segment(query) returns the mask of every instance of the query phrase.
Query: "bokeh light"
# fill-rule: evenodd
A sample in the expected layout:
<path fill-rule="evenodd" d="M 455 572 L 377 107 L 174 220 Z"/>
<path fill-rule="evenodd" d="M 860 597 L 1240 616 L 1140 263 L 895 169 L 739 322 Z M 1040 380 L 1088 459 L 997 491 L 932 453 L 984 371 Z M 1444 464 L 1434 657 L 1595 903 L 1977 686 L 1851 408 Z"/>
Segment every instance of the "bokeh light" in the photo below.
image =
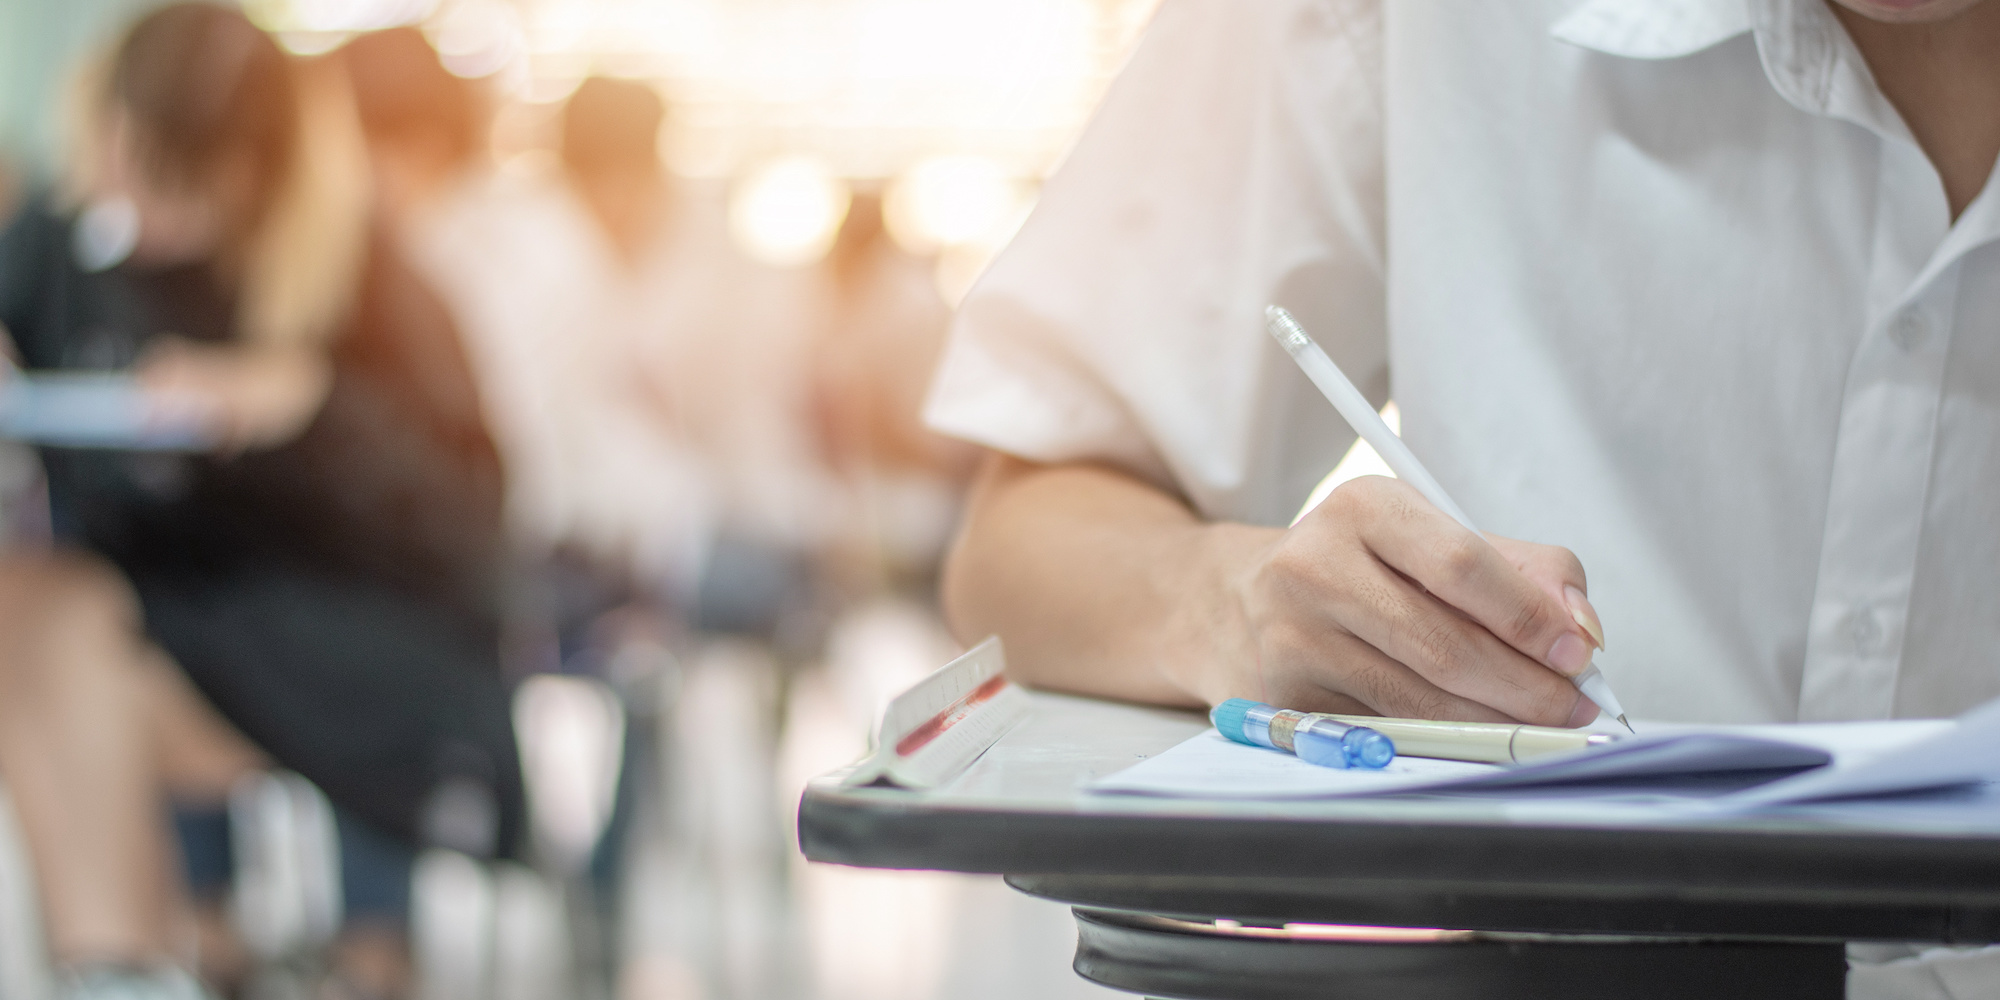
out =
<path fill-rule="evenodd" d="M 775 266 L 796 266 L 817 262 L 831 246 L 848 209 L 852 192 L 820 159 L 807 155 L 780 158 L 748 172 L 731 190 L 729 210 L 730 233 L 740 248 L 756 259 Z"/>
<path fill-rule="evenodd" d="M 539 102 L 558 101 L 590 73 L 656 82 L 675 108 L 664 144 L 670 166 L 685 176 L 729 179 L 779 155 L 808 154 L 821 158 L 837 176 L 874 181 L 895 178 L 926 158 L 957 155 L 985 156 L 1013 178 L 1045 177 L 1089 113 L 1158 0 L 247 0 L 252 16 L 297 51 L 325 51 L 357 31 L 420 22 L 461 76 L 496 76 L 507 96 Z"/>
<path fill-rule="evenodd" d="M 423 22 L 436 12 L 440 0 L 246 0 L 244 7 L 247 16 L 274 34 L 283 47 L 299 55 L 318 55 L 336 48 L 356 33 Z"/>
<path fill-rule="evenodd" d="M 949 247 L 988 239 L 1015 214 L 1024 197 L 1019 184 L 990 158 L 964 154 L 930 157 L 918 162 L 891 185 L 885 199 L 885 220 L 896 241 L 911 253 L 928 254 Z"/>
<path fill-rule="evenodd" d="M 900 247 L 935 260 L 937 286 L 950 303 L 957 300 L 1026 216 L 1038 186 L 1071 142 L 1159 0 L 276 0 L 247 0 L 252 16 L 297 53 L 327 52 L 361 30 L 419 23 L 453 73 L 490 80 L 501 105 L 494 151 L 510 162 L 547 149 L 552 110 L 590 74 L 642 79 L 657 86 L 673 108 L 660 140 L 665 165 L 682 177 L 723 181 L 731 187 L 731 230 L 739 248 L 757 259 L 796 266 L 823 255 L 845 213 L 847 183 L 885 190 L 884 221 Z"/>
<path fill-rule="evenodd" d="M 246 14 L 267 29 L 282 31 L 328 32 L 357 32 L 417 23 L 432 15 L 437 9 L 439 0 L 247 0 L 244 6 Z"/>
<path fill-rule="evenodd" d="M 425 24 L 426 34 L 447 70 L 460 77 L 479 78 L 493 75 L 516 63 L 528 47 L 518 13 L 512 5 L 501 0 L 453 0 L 442 7 Z"/>

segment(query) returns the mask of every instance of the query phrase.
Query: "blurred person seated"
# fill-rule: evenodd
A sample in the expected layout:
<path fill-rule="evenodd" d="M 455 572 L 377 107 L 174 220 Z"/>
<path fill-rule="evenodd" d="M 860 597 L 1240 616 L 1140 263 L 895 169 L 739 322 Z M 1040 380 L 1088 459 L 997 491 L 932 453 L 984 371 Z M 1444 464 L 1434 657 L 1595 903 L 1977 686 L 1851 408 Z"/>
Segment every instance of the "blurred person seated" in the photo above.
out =
<path fill-rule="evenodd" d="M 958 502 L 976 460 L 975 449 L 924 428 L 919 413 L 952 313 L 936 289 L 932 262 L 906 252 L 888 235 L 879 195 L 857 194 L 822 267 L 824 306 L 812 352 L 814 420 L 823 454 L 849 494 L 839 560 L 845 585 L 860 592 L 900 588 L 927 594 L 956 519 Z"/>
<path fill-rule="evenodd" d="M 585 347 L 594 363 L 576 385 L 620 386 L 618 414 L 602 422 L 663 429 L 692 456 L 706 508 L 693 584 L 684 601 L 694 624 L 706 630 L 777 636 L 810 602 L 811 561 L 826 536 L 827 483 L 806 436 L 808 285 L 796 277 L 749 263 L 731 245 L 716 200 L 671 177 L 659 154 L 668 108 L 655 87 L 639 81 L 593 76 L 583 81 L 563 106 L 558 153 L 566 205 L 594 281 L 586 320 L 598 335 Z M 588 495 L 601 504 L 619 496 L 618 484 L 608 482 Z M 617 449 L 606 449 L 598 460 L 609 468 L 621 459 Z"/>
<path fill-rule="evenodd" d="M 363 158 L 336 79 L 293 62 L 233 8 L 182 2 L 146 15 L 122 40 L 77 129 L 82 142 L 66 200 L 35 196 L 0 238 L 0 317 L 25 368 L 133 370 L 156 404 L 203 415 L 221 443 L 204 455 L 43 448 L 57 553 L 8 559 L 0 585 L 0 774 L 13 794 L 46 901 L 51 949 L 66 967 L 69 996 L 193 996 L 194 985 L 179 973 L 177 879 L 165 856 L 162 793 L 182 785 L 214 796 L 265 757 L 306 776 L 361 822 L 400 839 L 492 855 L 518 843 L 524 806 L 507 696 L 497 669 L 501 471 L 450 319 L 368 220 Z M 403 970 L 377 953 L 356 960 L 380 973 L 360 990 L 392 993 Z"/>
<path fill-rule="evenodd" d="M 641 396 L 631 358 L 622 356 L 618 317 L 604 315 L 618 270 L 580 228 L 565 193 L 550 177 L 496 169 L 485 143 L 488 104 L 477 83 L 450 75 L 419 30 L 398 28 L 362 35 L 339 52 L 349 72 L 377 177 L 412 261 L 436 287 L 463 329 L 506 469 L 509 529 L 528 564 L 546 567 L 536 591 L 550 591 L 516 611 L 565 625 L 587 623 L 594 613 L 638 594 L 685 595 L 700 558 L 707 525 L 698 475 Z"/>
<path fill-rule="evenodd" d="M 641 272 L 651 257 L 664 250 L 676 221 L 676 190 L 658 154 L 659 137 L 666 118 L 666 104 L 654 88 L 642 82 L 594 76 L 582 81 L 564 104 L 558 153 L 568 190 L 588 214 L 610 253 L 626 271 Z"/>
<path fill-rule="evenodd" d="M 719 202 L 683 188 L 667 175 L 656 151 L 666 107 L 654 89 L 635 81 L 585 80 L 564 106 L 553 170 L 529 158 L 497 166 L 482 143 L 445 144 L 435 137 L 482 134 L 485 110 L 473 83 L 450 76 L 418 31 L 397 29 L 364 35 L 343 48 L 376 165 L 385 187 L 411 193 L 397 205 L 397 225 L 414 263 L 446 300 L 464 331 L 508 472 L 508 524 L 523 551 L 545 568 L 539 612 L 564 634 L 583 630 L 596 613 L 627 600 L 728 630 L 765 631 L 801 598 L 803 540 L 814 536 L 816 474 L 802 419 L 803 368 L 795 343 L 805 329 L 797 277 L 748 266 L 728 245 Z"/>
<path fill-rule="evenodd" d="M 336 54 L 348 79 L 372 166 L 376 200 L 390 221 L 403 226 L 454 196 L 459 188 L 485 180 L 490 160 L 486 143 L 492 102 L 478 81 L 462 78 L 447 71 L 421 30 L 413 26 L 366 32 L 343 45 Z"/>

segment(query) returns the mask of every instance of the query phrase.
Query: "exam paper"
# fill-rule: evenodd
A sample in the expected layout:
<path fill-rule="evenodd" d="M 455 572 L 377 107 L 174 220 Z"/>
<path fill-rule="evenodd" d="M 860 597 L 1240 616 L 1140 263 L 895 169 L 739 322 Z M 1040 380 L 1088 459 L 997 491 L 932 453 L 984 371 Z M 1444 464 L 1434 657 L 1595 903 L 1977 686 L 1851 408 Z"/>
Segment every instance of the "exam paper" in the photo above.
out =
<path fill-rule="evenodd" d="M 1601 748 L 1548 757 L 1513 767 L 1401 756 L 1381 771 L 1332 769 L 1309 765 L 1286 753 L 1232 742 L 1211 730 L 1091 786 L 1099 793 L 1242 799 L 1290 799 L 1418 793 L 1559 795 L 1565 797 L 1617 794 L 1707 800 L 1724 809 L 1759 786 L 1799 788 L 1809 795 L 1824 787 L 1896 790 L 1962 783 L 2000 765 L 2000 735 L 1979 764 L 1910 764 L 1904 757 L 1939 752 L 1925 747 L 1956 748 L 1969 728 L 1946 720 L 1902 720 L 1885 722 L 1749 726 L 1650 725 L 1645 734 Z M 1824 775 L 1842 775 L 1838 785 L 1804 781 Z M 1794 802 L 1797 796 L 1743 802 Z"/>
<path fill-rule="evenodd" d="M 1834 766 L 1772 783 L 1734 795 L 1716 804 L 1729 809 L 1750 810 L 1781 804 L 1804 803 L 1896 794 L 1912 791 L 2000 783 L 2000 699 L 1974 709 L 1930 737 L 1882 752 L 1838 761 Z"/>
<path fill-rule="evenodd" d="M 1441 782 L 1503 771 L 1496 765 L 1399 756 L 1381 770 L 1325 768 L 1305 763 L 1292 754 L 1231 742 L 1212 728 L 1164 752 L 1090 785 L 1094 792 L 1181 797 L 1260 799 L 1385 794 L 1435 785 Z"/>
<path fill-rule="evenodd" d="M 1235 798 L 1304 798 L 1442 791 L 1465 792 L 1529 789 L 1645 783 L 1651 791 L 1679 780 L 1683 791 L 1717 793 L 1830 762 L 1832 755 L 1816 747 L 1727 733 L 1695 732 L 1627 739 L 1603 748 L 1545 757 L 1524 765 L 1504 766 L 1399 756 L 1382 770 L 1324 768 L 1308 764 L 1287 753 L 1231 742 L 1211 729 L 1153 758 L 1099 781 L 1092 789 L 1109 793 Z M 1732 773 L 1747 776 L 1718 786 L 1713 776 Z"/>

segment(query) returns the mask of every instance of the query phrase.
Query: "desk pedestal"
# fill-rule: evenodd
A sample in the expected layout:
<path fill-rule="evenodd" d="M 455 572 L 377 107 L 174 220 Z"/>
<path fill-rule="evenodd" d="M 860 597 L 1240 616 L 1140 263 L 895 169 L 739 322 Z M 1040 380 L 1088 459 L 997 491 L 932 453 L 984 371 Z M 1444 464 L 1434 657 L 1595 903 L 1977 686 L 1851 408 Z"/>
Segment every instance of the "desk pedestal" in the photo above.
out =
<path fill-rule="evenodd" d="M 1845 956 L 1841 945 L 1447 931 L 1299 925 L 1284 929 L 1182 920 L 1078 907 L 1075 911 L 1080 936 L 1074 968 L 1083 977 L 1110 987 L 1151 996 L 1195 1000 L 1523 1000 L 1653 1000 L 1730 1000 L 1837 1000 L 1844 994 Z"/>

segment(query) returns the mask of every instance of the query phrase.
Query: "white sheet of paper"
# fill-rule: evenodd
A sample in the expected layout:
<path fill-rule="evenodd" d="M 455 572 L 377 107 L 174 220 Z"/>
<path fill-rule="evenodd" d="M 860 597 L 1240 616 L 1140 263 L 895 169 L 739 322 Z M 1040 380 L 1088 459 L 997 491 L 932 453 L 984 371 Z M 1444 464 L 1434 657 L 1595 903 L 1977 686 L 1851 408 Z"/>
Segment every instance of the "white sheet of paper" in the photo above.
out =
<path fill-rule="evenodd" d="M 1687 733 L 1729 733 L 1801 744 L 1820 748 L 1833 756 L 1835 764 L 1841 766 L 1856 764 L 1951 731 L 1957 723 L 1951 719 L 1897 719 L 1815 723 L 1711 724 L 1640 721 L 1641 732 L 1648 736 Z"/>
<path fill-rule="evenodd" d="M 1401 756 L 1381 771 L 1331 769 L 1309 765 L 1286 753 L 1233 743 L 1211 730 L 1090 786 L 1099 793 L 1237 799 L 1295 799 L 1445 791 L 1510 791 L 1522 794 L 1591 794 L 1589 782 L 1656 779 L 1669 776 L 1834 764 L 1772 785 L 1787 785 L 1830 773 L 1877 774 L 1877 761 L 1892 761 L 1962 730 L 1950 720 L 1898 720 L 1883 722 L 1741 726 L 1655 724 L 1643 727 L 1645 735 L 1604 749 L 1550 757 L 1517 768 Z M 1891 763 L 1905 783 L 1914 777 L 1918 785 L 1877 779 L 1877 790 L 1953 783 L 1932 780 L 1922 775 L 1966 773 L 1964 765 L 1925 770 Z M 1748 793 L 1706 798 L 1708 808 L 1721 808 Z"/>
<path fill-rule="evenodd" d="M 1736 810 L 1750 810 L 1774 805 L 1882 795 L 1914 790 L 2000 781 L 2000 699 L 1977 707 L 1926 738 L 1877 753 L 1853 755 L 1826 769 L 1799 775 L 1730 796 L 1716 805 Z"/>
<path fill-rule="evenodd" d="M 1211 729 L 1134 766 L 1094 783 L 1090 790 L 1105 793 L 1235 799 L 1273 799 L 1382 794 L 1433 785 L 1443 780 L 1503 771 L 1495 765 L 1399 756 L 1382 770 L 1324 768 L 1306 763 L 1291 754 L 1232 742 Z"/>

